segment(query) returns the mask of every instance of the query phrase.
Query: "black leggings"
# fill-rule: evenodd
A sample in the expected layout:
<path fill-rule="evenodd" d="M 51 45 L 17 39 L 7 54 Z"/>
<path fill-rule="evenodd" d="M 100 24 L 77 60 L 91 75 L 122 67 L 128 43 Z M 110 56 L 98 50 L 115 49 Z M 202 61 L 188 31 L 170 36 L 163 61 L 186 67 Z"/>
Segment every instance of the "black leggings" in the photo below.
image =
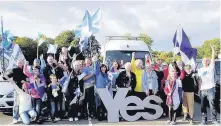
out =
<path fill-rule="evenodd" d="M 175 111 L 172 106 L 168 106 L 169 110 L 169 120 L 172 121 L 176 122 L 176 120 L 177 114 L 176 116 L 177 112 L 177 108 Z"/>
<path fill-rule="evenodd" d="M 65 96 L 66 98 L 65 106 L 67 113 L 68 111 L 68 116 L 69 118 L 73 118 L 77 117 L 79 111 L 79 107 L 78 103 L 77 103 L 70 105 L 71 101 L 74 99 L 75 95 L 73 94 L 68 95 L 70 96 Z"/>
<path fill-rule="evenodd" d="M 87 112 L 87 106 L 88 104 L 89 115 L 94 114 L 95 114 L 95 101 L 94 90 L 94 86 L 91 87 L 85 90 L 85 97 L 83 101 L 83 112 L 86 117 L 88 113 Z"/>

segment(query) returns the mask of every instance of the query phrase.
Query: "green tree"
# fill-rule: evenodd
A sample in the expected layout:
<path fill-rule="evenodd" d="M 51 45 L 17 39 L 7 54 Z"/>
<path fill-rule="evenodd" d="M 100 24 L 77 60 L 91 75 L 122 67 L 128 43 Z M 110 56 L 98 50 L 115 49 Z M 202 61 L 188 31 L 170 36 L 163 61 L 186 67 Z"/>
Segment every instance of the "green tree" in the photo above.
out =
<path fill-rule="evenodd" d="M 97 54 L 100 56 L 101 45 L 100 44 L 96 39 L 95 36 L 91 35 L 88 42 L 88 48 L 82 52 L 83 56 L 86 57 L 92 57 L 96 55 Z M 91 48 L 90 46 L 89 42 L 90 44 L 91 42 Z"/>
<path fill-rule="evenodd" d="M 151 47 L 153 43 L 153 42 L 152 38 L 147 35 L 148 34 L 142 33 L 138 36 L 142 38 L 140 39 L 145 42 L 151 51 L 152 51 Z"/>
<path fill-rule="evenodd" d="M 15 43 L 19 45 L 22 51 L 22 52 L 24 55 L 27 61 L 28 60 L 31 64 L 32 62 L 37 56 L 37 42 L 30 38 L 26 37 L 17 37 L 14 41 Z"/>
<path fill-rule="evenodd" d="M 220 53 L 220 38 L 215 38 L 213 39 L 204 41 L 204 42 L 202 46 L 198 48 L 198 53 L 197 51 L 198 55 L 197 58 L 201 58 L 200 59 L 204 57 L 211 57 L 212 53 L 210 45 L 213 44 L 215 48 L 215 58 L 218 58 L 218 54 Z"/>
<path fill-rule="evenodd" d="M 57 36 L 56 37 L 54 41 L 55 44 L 58 44 L 58 48 L 62 48 L 60 47 L 64 46 L 68 47 L 70 44 L 75 45 L 74 36 L 75 38 L 74 32 L 70 30 L 67 30 L 62 32 Z"/>

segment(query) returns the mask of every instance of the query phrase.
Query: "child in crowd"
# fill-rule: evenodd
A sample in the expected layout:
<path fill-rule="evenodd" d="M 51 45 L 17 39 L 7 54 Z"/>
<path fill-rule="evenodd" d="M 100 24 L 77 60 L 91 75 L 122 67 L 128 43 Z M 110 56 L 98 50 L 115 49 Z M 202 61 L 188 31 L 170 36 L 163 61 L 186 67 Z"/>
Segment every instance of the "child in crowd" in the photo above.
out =
<path fill-rule="evenodd" d="M 166 103 L 169 109 L 169 120 L 165 123 L 168 124 L 175 125 L 176 123 L 177 111 L 181 101 L 182 93 L 182 85 L 181 80 L 177 78 L 177 74 L 176 70 L 174 66 L 175 66 L 174 64 L 170 64 L 169 69 L 169 76 L 167 80 L 166 81 L 164 91 L 167 96 Z"/>
<path fill-rule="evenodd" d="M 32 101 L 32 105 L 33 109 L 37 112 L 37 115 L 36 122 L 41 124 L 42 122 L 41 118 L 40 120 L 42 105 L 42 101 L 45 101 L 46 97 L 45 88 L 46 90 L 46 84 L 44 83 L 40 80 L 40 76 L 39 75 L 35 75 L 34 77 L 35 81 L 32 83 L 25 83 L 24 82 L 23 87 L 26 93 L 30 94 L 32 98 L 31 101 Z"/>
<path fill-rule="evenodd" d="M 56 121 L 60 121 L 61 119 L 61 114 L 62 116 L 61 110 L 62 112 L 61 108 L 63 97 L 61 90 L 61 88 L 60 84 L 59 84 L 57 79 L 55 75 L 53 74 L 51 75 L 50 76 L 51 82 L 48 86 L 47 92 L 48 96 L 48 99 L 51 106 L 50 105 L 51 109 L 51 119 L 54 124 Z"/>

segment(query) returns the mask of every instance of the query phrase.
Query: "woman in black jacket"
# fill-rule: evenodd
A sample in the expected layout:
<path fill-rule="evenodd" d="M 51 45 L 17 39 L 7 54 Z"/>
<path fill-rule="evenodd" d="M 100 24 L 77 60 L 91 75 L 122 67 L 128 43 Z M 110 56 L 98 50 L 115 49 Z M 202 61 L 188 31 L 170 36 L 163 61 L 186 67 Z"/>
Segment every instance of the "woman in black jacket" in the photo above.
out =
<path fill-rule="evenodd" d="M 69 121 L 78 121 L 78 113 L 80 108 L 79 107 L 79 101 L 80 95 L 83 91 L 83 80 L 79 80 L 77 76 L 81 74 L 79 70 L 79 62 L 75 61 L 76 62 L 73 62 L 72 66 L 72 70 L 70 74 L 71 74 L 70 76 L 70 80 L 68 86 L 68 90 L 66 94 L 65 93 L 66 101 L 66 106 L 68 106 L 68 113 Z M 75 102 L 71 101 L 76 97 L 77 98 Z"/>
<path fill-rule="evenodd" d="M 132 72 L 131 71 L 131 63 L 127 62 L 125 65 L 125 71 L 120 72 L 120 73 L 117 79 L 116 78 L 116 83 L 117 87 L 122 88 L 130 88 L 130 95 L 132 91 L 133 93 L 134 91 L 135 86 L 136 88 L 136 77 L 134 73 Z"/>

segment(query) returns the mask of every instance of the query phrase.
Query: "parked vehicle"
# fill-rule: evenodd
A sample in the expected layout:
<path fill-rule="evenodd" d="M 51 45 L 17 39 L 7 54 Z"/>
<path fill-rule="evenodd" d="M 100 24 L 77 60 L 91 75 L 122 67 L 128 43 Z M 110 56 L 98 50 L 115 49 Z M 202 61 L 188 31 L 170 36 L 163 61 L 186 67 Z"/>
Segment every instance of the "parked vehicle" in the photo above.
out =
<path fill-rule="evenodd" d="M 215 65 L 214 76 L 216 85 L 215 90 L 215 105 L 216 109 L 220 114 L 220 105 L 221 107 L 220 100 L 221 102 L 220 95 L 220 59 L 216 59 L 215 61 Z M 202 60 L 198 59 L 196 62 L 196 70 L 197 70 L 202 67 Z M 200 102 L 200 97 L 196 92 L 195 95 L 195 101 Z M 208 100 L 207 102 L 207 106 L 209 106 Z"/>
<path fill-rule="evenodd" d="M 10 82 L 3 80 L 2 76 L 0 74 L 0 109 L 3 110 L 9 111 L 10 110 L 13 108 L 14 98 L 14 89 L 12 85 L 8 83 Z"/>
<path fill-rule="evenodd" d="M 107 36 L 106 38 L 104 52 L 105 50 L 104 59 L 104 63 L 107 63 L 109 67 L 110 66 L 112 65 L 112 61 L 115 60 L 116 60 L 123 65 L 124 64 L 127 62 L 130 62 L 132 57 L 132 53 L 134 52 L 136 53 L 135 58 L 136 59 L 141 59 L 144 63 L 145 57 L 145 55 L 148 54 L 150 58 L 152 58 L 151 55 L 149 48 L 144 41 L 140 40 L 140 38 L 138 37 L 131 37 L 127 39 L 123 36 Z"/>

